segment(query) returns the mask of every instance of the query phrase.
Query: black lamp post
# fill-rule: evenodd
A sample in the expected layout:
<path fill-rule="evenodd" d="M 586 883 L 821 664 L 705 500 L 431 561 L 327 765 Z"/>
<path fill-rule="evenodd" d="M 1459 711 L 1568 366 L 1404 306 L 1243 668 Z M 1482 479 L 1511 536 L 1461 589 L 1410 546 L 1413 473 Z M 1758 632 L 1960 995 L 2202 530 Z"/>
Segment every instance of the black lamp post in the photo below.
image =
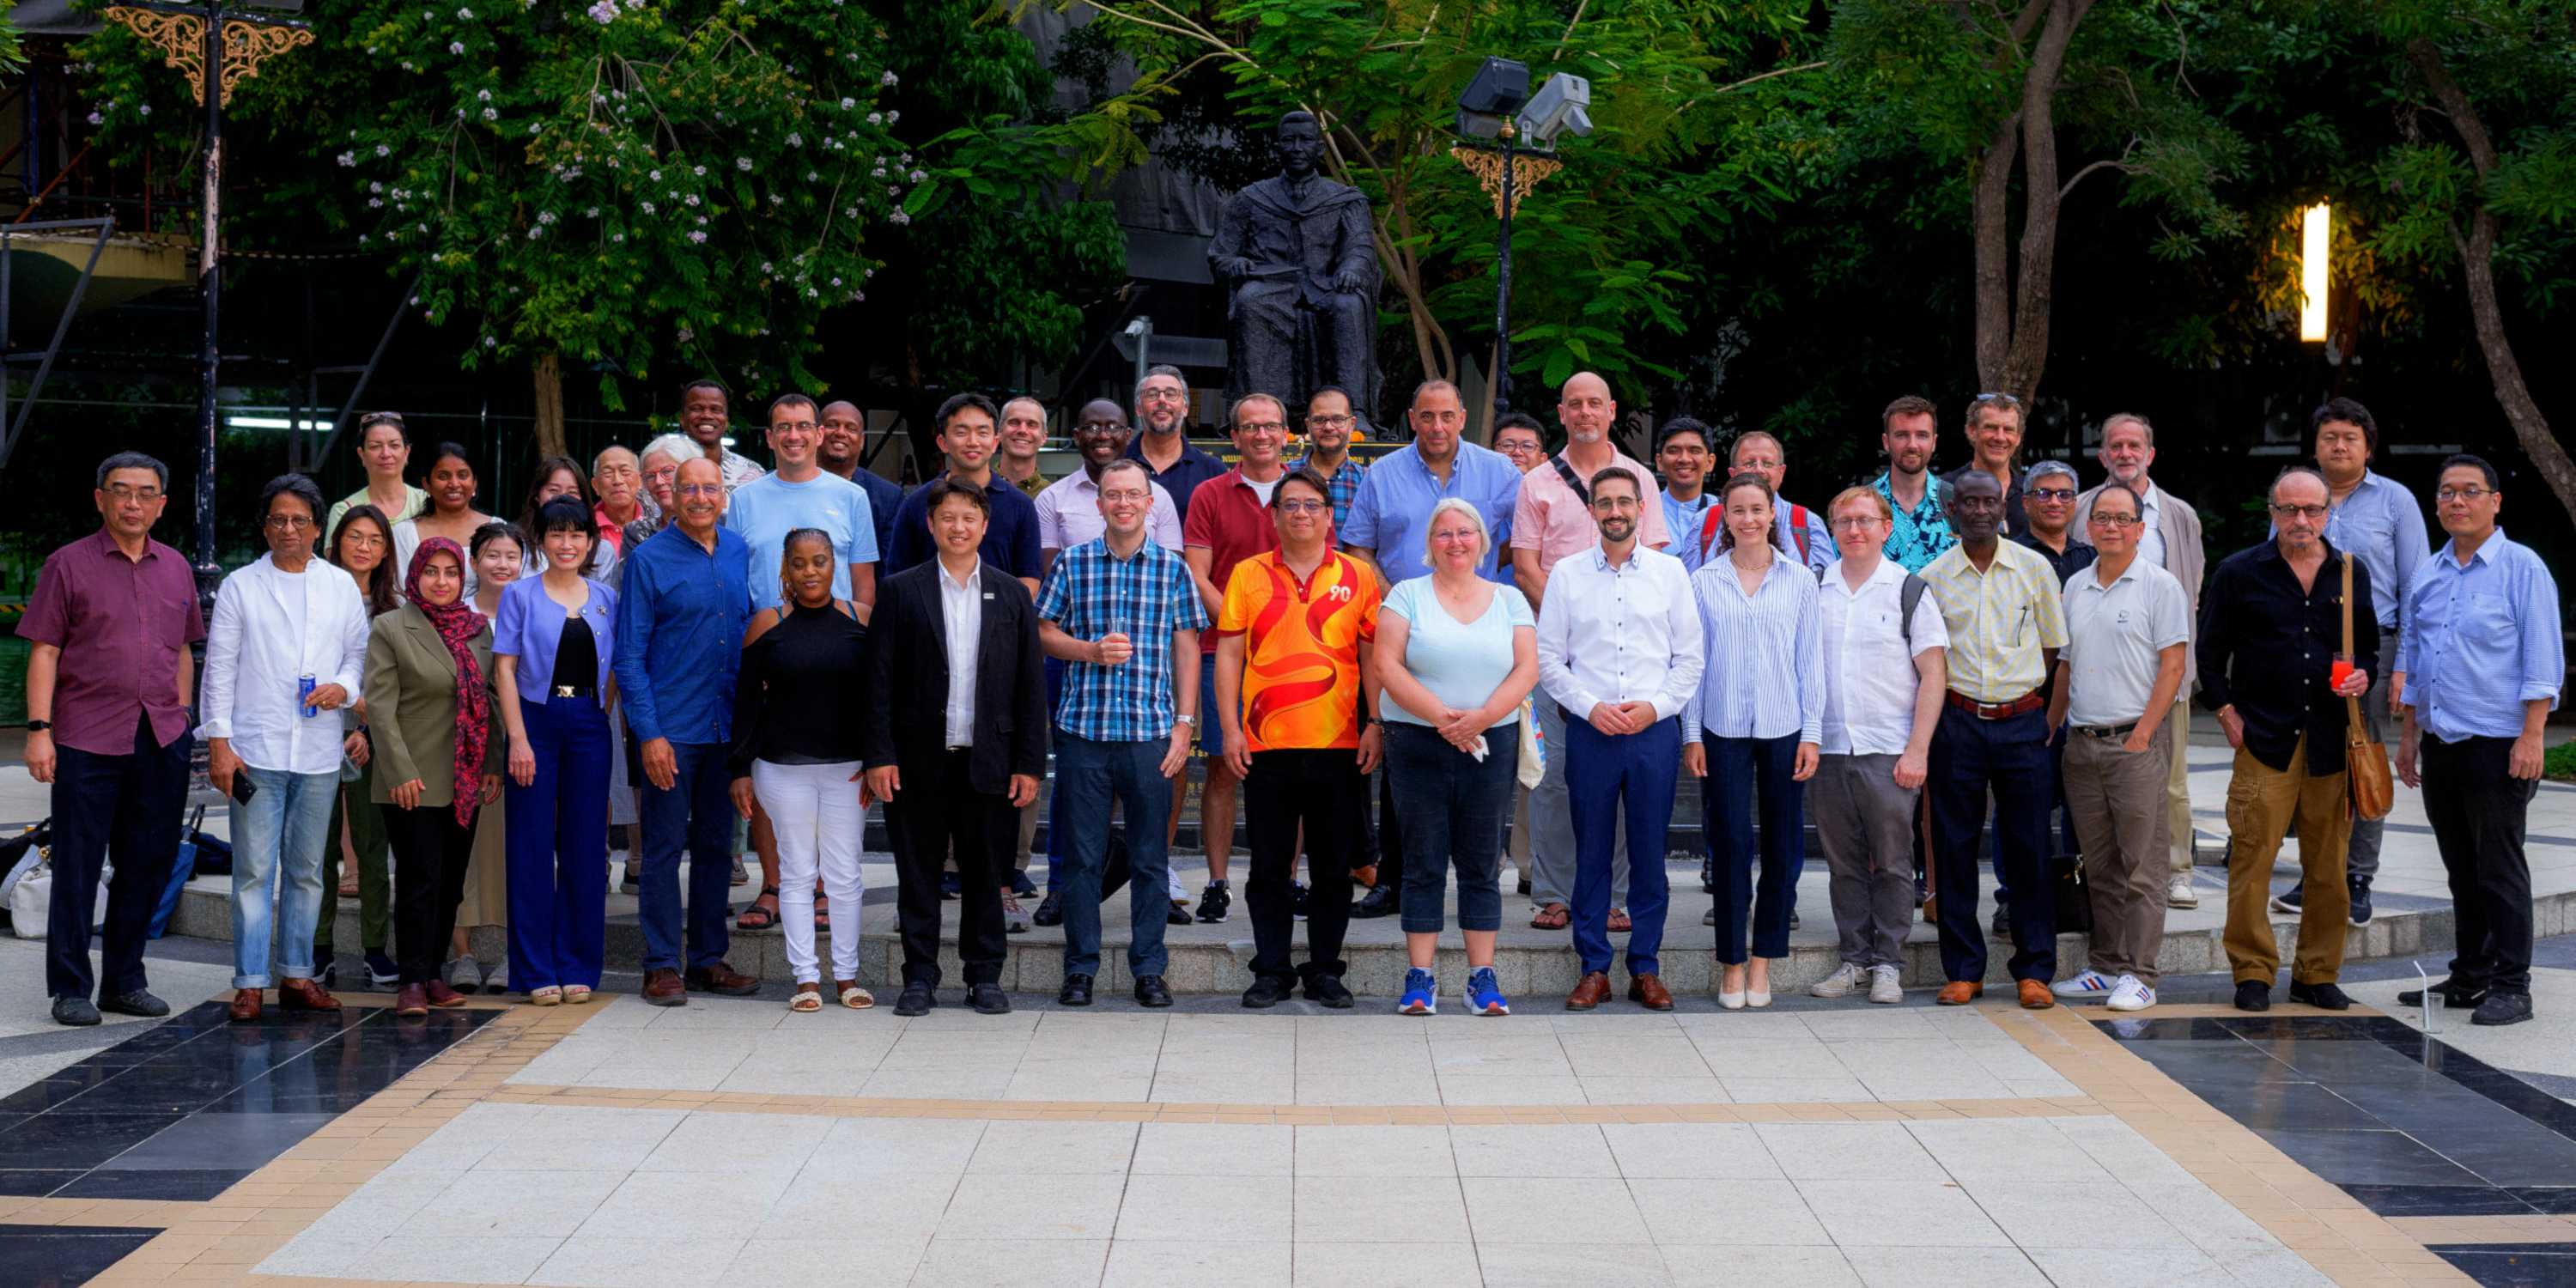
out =
<path fill-rule="evenodd" d="M 1494 409 L 1498 414 L 1510 408 L 1509 312 L 1511 281 L 1511 226 L 1520 198 L 1528 189 L 1562 167 L 1552 156 L 1556 139 L 1566 133 L 1589 134 L 1587 80 L 1564 73 L 1552 77 L 1533 99 L 1525 63 L 1489 56 L 1460 97 L 1456 125 L 1462 140 L 1451 149 L 1494 199 L 1497 218 Z"/>

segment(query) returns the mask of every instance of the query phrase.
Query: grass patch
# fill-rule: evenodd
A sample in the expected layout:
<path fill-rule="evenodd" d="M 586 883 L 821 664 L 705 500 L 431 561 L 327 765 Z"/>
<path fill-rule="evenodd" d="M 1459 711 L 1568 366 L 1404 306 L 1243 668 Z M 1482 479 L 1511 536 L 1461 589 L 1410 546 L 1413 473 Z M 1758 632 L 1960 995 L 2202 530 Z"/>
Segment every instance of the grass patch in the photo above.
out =
<path fill-rule="evenodd" d="M 2576 781 L 2576 741 L 2570 741 L 2551 748 L 2545 753 L 2544 766 L 2544 777 L 2556 781 Z"/>

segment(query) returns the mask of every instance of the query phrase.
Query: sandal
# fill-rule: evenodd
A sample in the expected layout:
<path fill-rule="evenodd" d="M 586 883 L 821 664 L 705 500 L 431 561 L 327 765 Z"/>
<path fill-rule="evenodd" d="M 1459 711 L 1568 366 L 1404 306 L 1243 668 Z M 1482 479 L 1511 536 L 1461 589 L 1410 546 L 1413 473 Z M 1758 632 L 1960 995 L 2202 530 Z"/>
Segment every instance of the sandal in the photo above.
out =
<path fill-rule="evenodd" d="M 1625 933 L 1633 930 L 1633 922 L 1625 909 L 1614 909 L 1607 916 L 1607 931 L 1611 933 Z"/>
<path fill-rule="evenodd" d="M 575 1005 L 587 1004 L 593 991 L 589 986 L 570 985 L 563 987 L 563 995 L 565 1003 Z"/>
<path fill-rule="evenodd" d="M 818 1012 L 822 1005 L 819 982 L 803 981 L 797 984 L 788 1004 L 788 1010 L 799 1013 L 809 1013 Z"/>
<path fill-rule="evenodd" d="M 736 928 L 742 930 L 765 930 L 775 928 L 779 920 L 776 904 L 780 892 L 777 886 L 764 886 L 752 905 L 737 917 Z M 770 906 L 764 907 L 758 902 L 763 899 L 770 900 Z"/>
<path fill-rule="evenodd" d="M 563 1003 L 565 990 L 556 986 L 545 986 L 530 991 L 527 996 L 532 1005 L 540 1007 L 551 1007 Z"/>
<path fill-rule="evenodd" d="M 873 996 L 853 980 L 837 980 L 836 985 L 841 1003 L 846 1008 L 857 1010 L 870 1009 L 875 1003 Z"/>
<path fill-rule="evenodd" d="M 1552 904 L 1540 909 L 1533 917 L 1529 925 L 1534 929 L 1547 930 L 1564 930 L 1570 927 L 1570 911 L 1562 905 Z"/>

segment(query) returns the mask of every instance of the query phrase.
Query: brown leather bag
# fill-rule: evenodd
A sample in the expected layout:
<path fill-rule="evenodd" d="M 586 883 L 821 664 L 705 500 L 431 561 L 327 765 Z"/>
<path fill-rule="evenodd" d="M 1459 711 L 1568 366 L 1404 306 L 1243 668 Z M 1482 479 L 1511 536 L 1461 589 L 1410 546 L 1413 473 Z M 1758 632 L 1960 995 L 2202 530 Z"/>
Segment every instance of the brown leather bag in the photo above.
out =
<path fill-rule="evenodd" d="M 2370 736 L 2361 707 L 2361 697 L 2346 697 L 2348 719 L 2346 757 L 2352 805 L 2358 819 L 2379 821 L 2389 813 L 2393 803 L 2393 786 L 2389 759 L 2382 742 Z M 2347 657 L 2354 656 L 2353 560 L 2347 553 L 2342 560 L 2342 651 Z M 2384 667 L 2392 660 L 2383 658 L 2379 661 Z"/>

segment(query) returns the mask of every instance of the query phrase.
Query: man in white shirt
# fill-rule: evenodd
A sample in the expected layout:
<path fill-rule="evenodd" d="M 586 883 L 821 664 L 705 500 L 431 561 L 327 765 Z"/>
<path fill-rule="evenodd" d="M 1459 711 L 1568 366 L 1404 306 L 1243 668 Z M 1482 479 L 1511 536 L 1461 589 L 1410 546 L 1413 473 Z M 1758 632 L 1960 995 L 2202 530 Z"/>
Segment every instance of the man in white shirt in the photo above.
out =
<path fill-rule="evenodd" d="M 1658 953 L 1666 919 L 1668 888 L 1662 856 L 1675 793 L 1681 737 L 1678 716 L 1697 690 L 1705 657 L 1698 610 L 1679 559 L 1639 544 L 1640 527 L 1659 502 L 1646 491 L 1642 472 L 1610 465 L 1584 480 L 1599 538 L 1596 548 L 1561 559 L 1551 571 L 1536 634 L 1543 698 L 1563 708 L 1564 741 L 1548 752 L 1562 762 L 1576 852 L 1570 924 L 1583 975 L 1565 1003 L 1569 1010 L 1591 1010 L 1610 997 L 1609 921 L 1615 824 L 1624 819 L 1631 854 L 1630 907 L 1634 925 L 1627 951 L 1628 998 L 1656 1011 L 1675 1005 L 1659 977 Z"/>
<path fill-rule="evenodd" d="M 287 1011 L 338 1010 L 338 1003 L 315 982 L 311 946 L 324 903 L 321 862 L 343 754 L 365 760 L 365 735 L 344 733 L 336 714 L 360 688 L 370 622 L 353 579 L 313 557 L 324 503 L 316 486 L 299 474 L 270 480 L 260 499 L 268 555 L 227 577 L 219 588 L 207 641 L 200 705 L 213 785 L 232 798 L 234 986 L 231 1020 L 257 1021 L 269 975 L 274 904 L 281 1007 Z"/>
<path fill-rule="evenodd" d="M 1107 527 L 1099 504 L 1101 472 L 1112 462 L 1124 456 L 1134 435 L 1122 407 L 1113 399 L 1094 399 L 1083 406 L 1071 437 L 1083 468 L 1043 488 L 1035 498 L 1042 571 L 1050 569 L 1062 552 L 1103 536 Z M 1168 492 L 1158 483 L 1151 483 L 1152 502 L 1146 526 L 1148 540 L 1178 554 L 1184 549 L 1180 513 Z"/>
<path fill-rule="evenodd" d="M 2156 959 L 2163 939 L 2167 842 L 2164 789 L 2175 727 L 2166 718 L 2183 684 L 2191 627 L 2188 599 L 2179 580 L 2141 555 L 2142 505 L 2136 491 L 2114 481 L 2096 492 L 2089 514 L 2089 536 L 2099 555 L 2092 567 L 2076 571 L 2063 586 L 2068 640 L 2054 678 L 2048 725 L 2064 731 L 2063 787 L 2082 847 L 2093 920 L 2087 969 L 2052 986 L 2058 996 L 2077 1000 L 2105 996 L 2112 1011 L 2139 1011 L 2155 1005 Z"/>
<path fill-rule="evenodd" d="M 1829 506 L 1830 529 L 1841 558 L 1827 567 L 1821 589 L 1825 697 L 1818 774 L 1807 784 L 1808 805 L 1829 870 L 1829 890 L 1840 942 L 1841 965 L 1809 989 L 1811 996 L 1840 999 L 1867 981 L 1869 1002 L 1901 1004 L 1902 943 L 1912 924 L 1914 822 L 1946 683 L 1947 626 L 1925 583 L 1883 555 L 1893 516 L 1888 500 L 1873 487 L 1845 489 Z"/>
<path fill-rule="evenodd" d="M 711 378 L 700 378 L 683 387 L 679 420 L 682 432 L 718 467 L 727 492 L 765 473 L 753 461 L 732 451 L 726 440 L 730 432 L 729 401 L 725 387 Z"/>

